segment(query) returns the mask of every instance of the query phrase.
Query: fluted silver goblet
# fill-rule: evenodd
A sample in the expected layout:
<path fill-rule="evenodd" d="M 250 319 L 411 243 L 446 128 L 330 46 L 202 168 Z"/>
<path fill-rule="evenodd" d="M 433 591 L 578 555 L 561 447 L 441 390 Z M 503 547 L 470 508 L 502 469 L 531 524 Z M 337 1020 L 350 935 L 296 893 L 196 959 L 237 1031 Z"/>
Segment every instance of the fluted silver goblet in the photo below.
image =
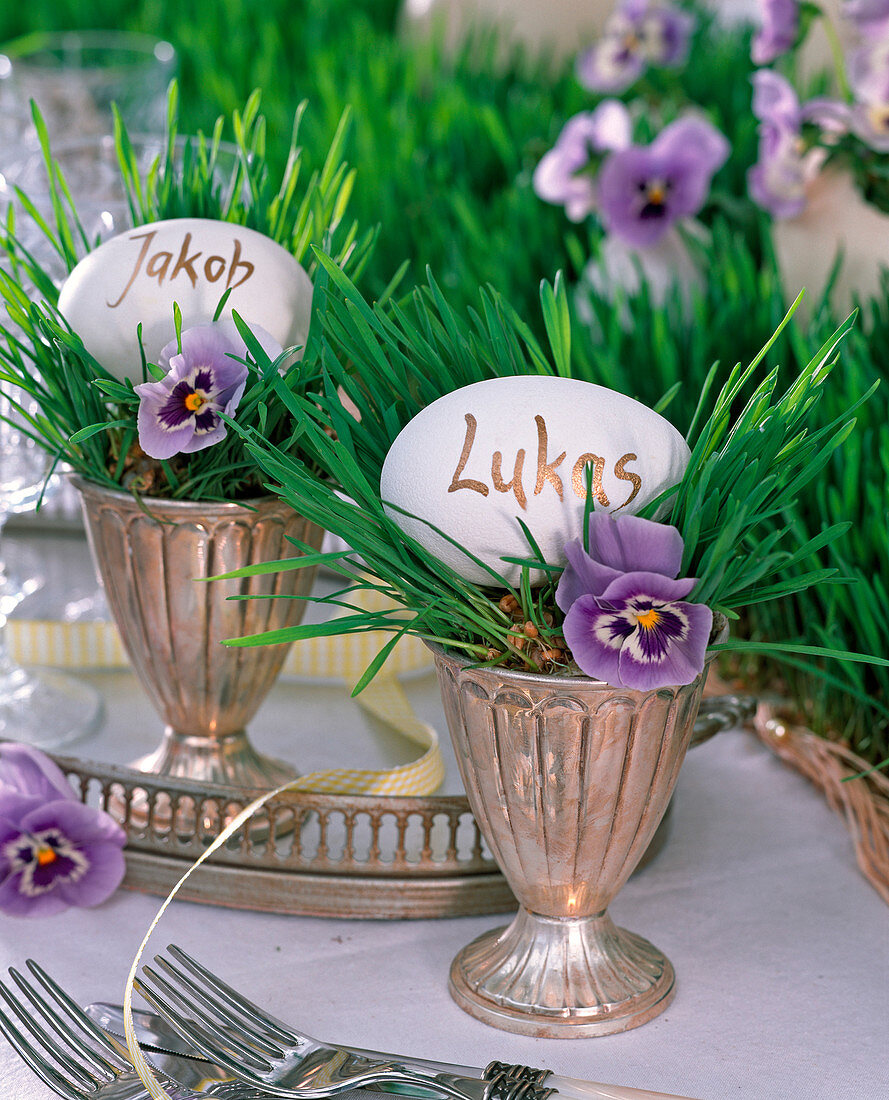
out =
<path fill-rule="evenodd" d="M 689 685 L 642 692 L 610 686 L 583 676 L 537 675 L 494 668 L 474 668 L 466 660 L 432 647 L 456 758 L 473 813 L 493 855 L 521 906 L 511 925 L 488 932 L 460 951 L 450 970 L 450 990 L 457 1003 L 477 1019 L 506 1030 L 534 1036 L 565 1037 L 603 1035 L 639 1026 L 665 1010 L 675 992 L 675 971 L 666 956 L 643 937 L 615 926 L 606 909 L 641 860 L 666 810 L 694 729 L 706 673 Z"/>

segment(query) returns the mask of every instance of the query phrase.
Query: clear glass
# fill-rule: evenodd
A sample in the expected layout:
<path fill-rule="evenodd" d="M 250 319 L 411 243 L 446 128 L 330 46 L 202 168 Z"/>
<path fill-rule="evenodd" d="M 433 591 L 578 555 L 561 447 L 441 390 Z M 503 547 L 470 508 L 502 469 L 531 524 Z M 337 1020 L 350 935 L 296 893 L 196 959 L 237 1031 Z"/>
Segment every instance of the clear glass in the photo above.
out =
<path fill-rule="evenodd" d="M 116 104 L 128 129 L 149 132 L 164 132 L 167 87 L 177 70 L 177 56 L 173 45 L 150 36 L 113 30 L 30 34 L 7 44 L 0 58 L 0 106 L 23 121 L 22 144 L 34 143 L 36 135 L 30 116 L 30 100 L 37 102 L 52 139 L 112 133 L 112 104 Z"/>
<path fill-rule="evenodd" d="M 52 155 L 64 178 L 84 230 L 93 247 L 132 227 L 131 214 L 121 178 L 114 137 L 107 135 L 78 137 L 52 142 Z M 19 150 L 18 158 L 9 157 L 0 164 L 0 215 L 4 215 L 9 204 L 16 204 L 16 234 L 21 244 L 30 251 L 59 286 L 67 275 L 64 265 L 40 228 L 22 209 L 15 190 L 23 192 L 50 224 L 54 224 L 54 216 L 43 152 L 38 149 Z M 164 136 L 148 133 L 130 133 L 130 140 L 142 179 L 146 176 L 156 158 L 165 154 Z M 224 190 L 234 176 L 240 155 L 232 143 L 222 143 L 217 151 L 216 170 L 220 190 Z M 176 161 L 180 164 L 187 144 L 198 140 L 184 135 L 176 139 Z"/>
<path fill-rule="evenodd" d="M 53 477 L 47 482 L 50 456 L 21 430 L 16 403 L 27 405 L 27 395 L 15 391 L 0 400 L 0 561 L 0 737 L 46 749 L 54 749 L 77 741 L 96 731 L 101 723 L 103 708 L 101 698 L 93 688 L 78 679 L 52 669 L 25 669 L 12 659 L 7 646 L 5 629 L 8 618 L 24 599 L 39 588 L 42 582 L 40 577 L 24 567 L 26 563 L 20 560 L 16 566 L 3 537 L 5 525 L 10 516 L 32 511 L 45 492 L 54 492 L 59 479 Z"/>

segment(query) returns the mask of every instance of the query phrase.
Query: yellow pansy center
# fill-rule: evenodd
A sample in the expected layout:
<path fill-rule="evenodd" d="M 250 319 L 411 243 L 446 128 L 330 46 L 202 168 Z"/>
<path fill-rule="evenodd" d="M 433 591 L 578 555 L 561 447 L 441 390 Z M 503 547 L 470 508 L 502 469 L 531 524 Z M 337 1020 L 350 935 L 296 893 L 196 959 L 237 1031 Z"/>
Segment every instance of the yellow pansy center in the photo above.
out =
<path fill-rule="evenodd" d="M 876 132 L 881 133 L 889 132 L 889 103 L 880 103 L 868 107 L 867 112 L 870 122 Z"/>
<path fill-rule="evenodd" d="M 58 856 L 54 849 L 48 846 L 36 849 L 35 856 L 38 865 L 45 866 L 51 864 L 57 860 Z"/>
<path fill-rule="evenodd" d="M 646 630 L 654 629 L 658 624 L 660 620 L 660 616 L 659 612 L 652 608 L 636 616 L 637 621 L 642 628 Z"/>
<path fill-rule="evenodd" d="M 199 411 L 207 402 L 207 398 L 200 393 L 196 391 L 187 395 L 185 399 L 185 405 L 188 410 L 194 412 Z"/>
<path fill-rule="evenodd" d="M 666 187 L 660 182 L 654 182 L 648 186 L 647 197 L 649 202 L 655 205 L 663 205 L 666 197 Z"/>

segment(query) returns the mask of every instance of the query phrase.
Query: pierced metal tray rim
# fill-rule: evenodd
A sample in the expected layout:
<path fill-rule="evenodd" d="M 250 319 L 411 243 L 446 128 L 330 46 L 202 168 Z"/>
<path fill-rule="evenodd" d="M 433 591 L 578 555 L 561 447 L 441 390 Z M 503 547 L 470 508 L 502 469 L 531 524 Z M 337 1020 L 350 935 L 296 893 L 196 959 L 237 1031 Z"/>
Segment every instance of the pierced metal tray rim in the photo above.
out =
<path fill-rule="evenodd" d="M 491 856 L 485 853 L 481 835 L 465 795 L 397 796 L 290 791 L 275 795 L 263 809 L 263 815 L 195 870 L 177 896 L 182 900 L 283 914 L 362 919 L 429 918 L 506 912 L 515 908 L 515 898 Z M 214 827 L 197 827 L 184 840 L 173 823 L 185 805 L 196 819 L 211 807 L 218 816 L 216 836 L 232 807 L 241 809 L 263 792 L 141 772 L 131 767 L 50 753 L 63 772 L 79 781 L 81 798 L 86 802 L 99 783 L 99 804 L 114 813 L 127 832 L 125 888 L 165 897 L 214 837 Z M 718 732 L 747 722 L 756 708 L 753 698 L 729 695 L 704 699 L 692 743 L 698 746 Z M 351 853 L 356 821 L 366 819 L 372 834 L 371 860 L 328 858 L 326 828 L 333 818 L 340 822 L 345 836 L 343 854 Z M 381 859 L 377 841 L 384 817 L 394 819 L 397 838 L 393 859 Z M 321 828 L 317 854 L 302 860 L 302 832 L 310 820 Z M 423 837 L 419 858 L 408 857 L 405 837 L 409 828 L 416 829 L 418 818 Z M 431 835 L 433 828 L 447 829 L 446 858 L 433 857 Z M 141 792 L 151 808 L 140 822 L 130 818 L 135 792 Z M 278 857 L 276 845 L 284 838 L 297 850 L 297 857 Z M 166 827 L 156 827 L 157 800 L 168 809 Z M 459 830 L 471 830 L 471 839 L 457 840 Z M 459 850 L 469 851 L 468 857 L 459 858 Z"/>

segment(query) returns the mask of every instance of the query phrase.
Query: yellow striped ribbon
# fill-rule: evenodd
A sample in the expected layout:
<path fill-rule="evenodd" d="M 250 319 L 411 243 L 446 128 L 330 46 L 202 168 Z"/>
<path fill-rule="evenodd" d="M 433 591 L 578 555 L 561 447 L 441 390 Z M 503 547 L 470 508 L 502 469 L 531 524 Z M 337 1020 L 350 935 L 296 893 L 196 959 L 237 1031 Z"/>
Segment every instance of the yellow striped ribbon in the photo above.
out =
<path fill-rule="evenodd" d="M 427 649 L 415 638 L 405 634 L 388 657 L 384 669 L 355 700 L 363 710 L 424 749 L 421 756 L 407 764 L 386 770 L 345 768 L 313 773 L 301 779 L 299 789 L 330 793 L 352 793 L 411 796 L 432 794 L 444 780 L 444 767 L 437 730 L 417 718 L 397 677 L 421 671 L 431 666 Z M 13 657 L 22 663 L 85 669 L 127 668 L 129 663 L 115 625 L 104 621 L 63 622 L 12 620 L 8 624 L 8 642 Z M 352 687 L 389 637 L 381 631 L 363 634 L 307 639 L 294 644 L 281 674 L 312 680 L 334 680 Z"/>
<path fill-rule="evenodd" d="M 190 875 L 271 799 L 286 791 L 396 795 L 431 795 L 445 778 L 437 730 L 417 718 L 396 676 L 429 668 L 429 655 L 420 642 L 406 634 L 389 656 L 384 669 L 356 699 L 365 711 L 426 750 L 409 764 L 386 770 L 344 768 L 312 773 L 260 796 L 239 813 L 176 883 L 156 914 L 138 950 L 129 971 L 124 994 L 125 1030 L 130 1057 L 149 1094 L 159 1100 L 167 1098 L 145 1059 L 134 1032 L 132 1018 L 133 983 L 146 946 L 160 919 Z M 128 667 L 128 661 L 116 629 L 112 623 L 89 621 L 70 623 L 13 620 L 8 623 L 8 641 L 13 658 L 24 663 L 90 669 Z M 352 687 L 389 637 L 383 632 L 304 640 L 292 647 L 282 674 L 317 680 L 336 680 Z"/>
<path fill-rule="evenodd" d="M 10 620 L 7 625 L 8 644 L 15 659 L 33 664 L 84 669 L 110 669 L 128 667 L 129 663 L 115 625 L 104 621 L 81 621 L 72 623 L 44 620 Z M 291 648 L 281 674 L 315 680 L 328 679 L 356 681 L 387 639 L 383 631 L 303 640 Z M 385 671 L 390 675 L 397 676 L 419 672 L 430 667 L 430 658 L 425 646 L 415 638 L 405 635 L 386 661 Z"/>

